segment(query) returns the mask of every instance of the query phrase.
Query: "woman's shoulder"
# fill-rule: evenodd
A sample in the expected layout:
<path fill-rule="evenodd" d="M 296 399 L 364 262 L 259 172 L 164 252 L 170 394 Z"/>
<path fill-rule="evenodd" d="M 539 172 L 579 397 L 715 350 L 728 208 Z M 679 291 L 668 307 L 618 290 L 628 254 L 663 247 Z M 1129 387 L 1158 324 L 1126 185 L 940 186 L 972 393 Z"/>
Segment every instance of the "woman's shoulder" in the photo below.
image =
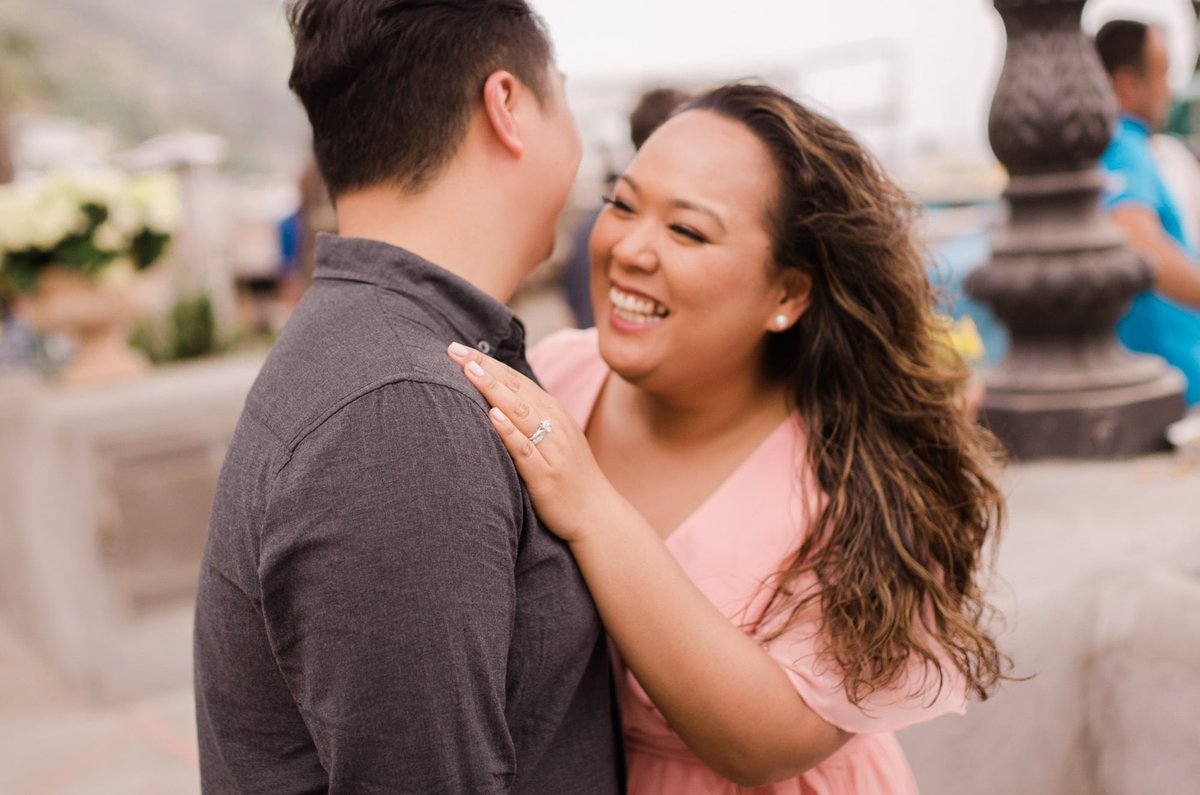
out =
<path fill-rule="evenodd" d="M 598 350 L 598 331 L 593 327 L 582 329 L 567 327 L 553 332 L 544 337 L 531 347 L 529 354 L 531 362 L 538 356 L 544 356 L 547 351 Z"/>
<path fill-rule="evenodd" d="M 601 361 L 598 346 L 598 336 L 595 328 L 581 329 L 568 328 L 553 333 L 540 341 L 528 351 L 527 359 L 541 381 L 546 384 L 560 373 L 577 371 L 581 365 Z"/>
<path fill-rule="evenodd" d="M 544 389 L 562 402 L 573 414 L 584 415 L 590 411 L 595 396 L 609 369 L 599 353 L 597 332 L 594 328 L 584 330 L 566 329 L 548 336 L 529 351 L 528 360 Z"/>

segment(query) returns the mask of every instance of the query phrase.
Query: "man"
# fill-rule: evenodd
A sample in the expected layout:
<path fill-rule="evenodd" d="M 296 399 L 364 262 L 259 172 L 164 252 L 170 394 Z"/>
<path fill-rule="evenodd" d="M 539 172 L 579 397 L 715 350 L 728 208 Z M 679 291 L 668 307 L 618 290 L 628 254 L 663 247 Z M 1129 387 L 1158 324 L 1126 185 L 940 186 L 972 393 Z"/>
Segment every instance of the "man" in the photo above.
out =
<path fill-rule="evenodd" d="M 1105 199 L 1115 223 L 1127 233 L 1130 246 L 1152 264 L 1156 273 L 1153 291 L 1140 294 L 1118 325 L 1119 338 L 1131 350 L 1159 355 L 1184 373 L 1187 383 L 1186 401 L 1192 405 L 1200 403 L 1200 271 L 1195 264 L 1195 242 L 1187 238 L 1176 201 L 1167 190 L 1150 150 L 1150 137 L 1164 122 L 1172 99 L 1167 82 L 1168 60 L 1165 38 L 1159 29 L 1137 21 L 1117 20 L 1105 24 L 1095 37 L 1096 49 L 1110 78 L 1120 112 L 1117 133 L 1100 162 L 1112 175 L 1112 187 Z"/>
<path fill-rule="evenodd" d="M 609 667 L 598 618 L 567 549 L 540 526 L 514 467 L 486 416 L 486 406 L 444 351 L 453 339 L 471 344 L 525 372 L 522 328 L 504 305 L 520 279 L 551 251 L 554 226 L 578 167 L 582 147 L 542 23 L 523 0 L 299 0 L 288 9 L 297 50 L 290 82 L 312 121 L 316 159 L 335 203 L 341 237 L 321 238 L 312 287 L 295 311 L 248 398 L 222 472 L 200 581 L 195 630 L 196 693 L 202 780 L 205 792 L 290 793 L 611 793 L 618 788 Z"/>

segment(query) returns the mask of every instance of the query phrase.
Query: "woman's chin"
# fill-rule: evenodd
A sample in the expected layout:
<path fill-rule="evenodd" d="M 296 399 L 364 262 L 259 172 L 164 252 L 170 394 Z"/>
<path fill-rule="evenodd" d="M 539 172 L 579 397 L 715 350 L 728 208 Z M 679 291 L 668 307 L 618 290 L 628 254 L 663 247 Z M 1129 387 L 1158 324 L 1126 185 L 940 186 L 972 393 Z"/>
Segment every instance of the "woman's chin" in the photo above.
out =
<path fill-rule="evenodd" d="M 637 384 L 641 382 L 653 372 L 654 366 L 649 352 L 642 346 L 630 345 L 627 339 L 601 326 L 599 330 L 599 351 L 606 364 L 614 373 L 627 382 Z"/>

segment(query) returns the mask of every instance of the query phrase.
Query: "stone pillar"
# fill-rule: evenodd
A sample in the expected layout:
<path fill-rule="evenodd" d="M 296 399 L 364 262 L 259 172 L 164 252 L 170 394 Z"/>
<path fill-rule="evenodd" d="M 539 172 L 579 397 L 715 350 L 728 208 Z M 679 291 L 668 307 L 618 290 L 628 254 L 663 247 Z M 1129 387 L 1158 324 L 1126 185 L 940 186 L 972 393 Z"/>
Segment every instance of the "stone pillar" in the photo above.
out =
<path fill-rule="evenodd" d="M 1006 359 L 988 375 L 983 418 L 1016 458 L 1129 456 L 1164 447 L 1164 428 L 1183 414 L 1183 376 L 1157 358 L 1130 354 L 1116 339 L 1114 327 L 1134 296 L 1151 285 L 1151 267 L 1126 247 L 1122 233 L 1110 222 L 1099 201 L 1105 178 L 1096 165 L 1114 130 L 1116 107 L 1108 79 L 1080 23 L 1084 0 L 993 0 L 1007 30 L 1008 49 L 988 121 L 992 149 L 1011 175 L 1005 194 L 1010 218 L 994 233 L 991 262 L 968 277 L 967 292 L 988 304 L 1009 329 L 1013 343 Z"/>

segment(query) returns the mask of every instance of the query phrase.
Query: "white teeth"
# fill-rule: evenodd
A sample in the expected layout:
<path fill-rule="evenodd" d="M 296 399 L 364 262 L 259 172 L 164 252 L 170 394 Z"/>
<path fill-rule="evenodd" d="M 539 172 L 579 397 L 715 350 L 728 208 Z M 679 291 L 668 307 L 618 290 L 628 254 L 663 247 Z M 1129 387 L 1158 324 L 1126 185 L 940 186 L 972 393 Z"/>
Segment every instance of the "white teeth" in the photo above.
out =
<path fill-rule="evenodd" d="M 669 314 L 667 308 L 650 299 L 637 296 L 623 292 L 613 285 L 609 292 L 609 298 L 620 317 L 635 322 L 644 322 L 665 317 Z"/>

